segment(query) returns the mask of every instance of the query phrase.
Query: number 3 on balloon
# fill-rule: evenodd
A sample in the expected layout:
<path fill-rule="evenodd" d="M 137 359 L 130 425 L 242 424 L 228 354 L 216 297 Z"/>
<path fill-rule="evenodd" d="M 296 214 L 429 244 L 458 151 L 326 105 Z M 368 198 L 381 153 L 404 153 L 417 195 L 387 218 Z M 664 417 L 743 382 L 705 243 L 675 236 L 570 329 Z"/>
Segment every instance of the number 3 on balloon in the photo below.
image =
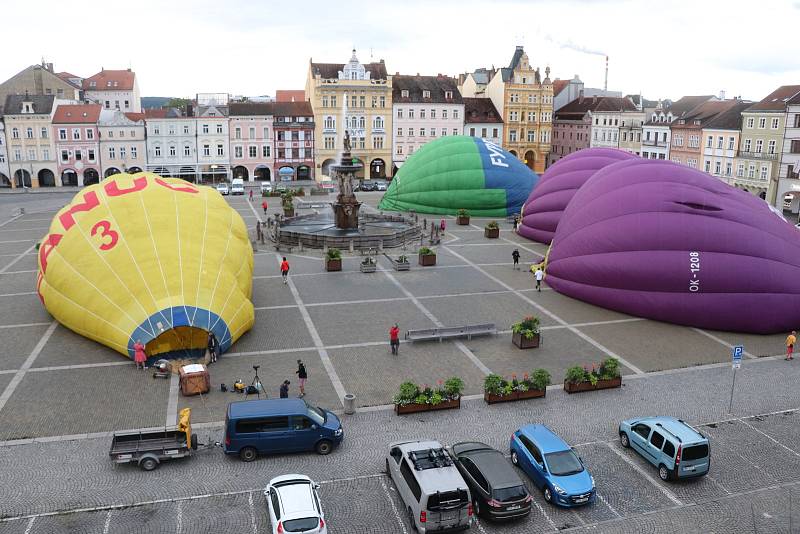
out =
<path fill-rule="evenodd" d="M 98 230 L 102 230 L 100 233 L 101 238 L 111 238 L 108 242 L 100 245 L 100 250 L 106 251 L 112 249 L 117 243 L 119 237 L 117 232 L 110 229 L 111 223 L 106 220 L 101 220 L 92 227 L 91 232 L 91 236 L 95 236 L 98 232 Z"/>

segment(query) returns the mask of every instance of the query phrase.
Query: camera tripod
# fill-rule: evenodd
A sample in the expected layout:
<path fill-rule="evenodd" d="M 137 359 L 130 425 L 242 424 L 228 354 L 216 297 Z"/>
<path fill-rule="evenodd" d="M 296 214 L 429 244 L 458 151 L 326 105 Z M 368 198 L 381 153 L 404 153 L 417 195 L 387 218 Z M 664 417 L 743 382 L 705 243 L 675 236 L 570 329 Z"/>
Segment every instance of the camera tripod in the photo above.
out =
<path fill-rule="evenodd" d="M 258 374 L 258 370 L 260 367 L 260 365 L 253 365 L 254 373 L 254 377 L 251 383 L 250 387 L 246 388 L 245 393 L 245 400 L 246 400 L 251 391 L 251 387 L 255 389 L 258 400 L 263 391 L 265 398 L 269 398 L 265 390 Z"/>

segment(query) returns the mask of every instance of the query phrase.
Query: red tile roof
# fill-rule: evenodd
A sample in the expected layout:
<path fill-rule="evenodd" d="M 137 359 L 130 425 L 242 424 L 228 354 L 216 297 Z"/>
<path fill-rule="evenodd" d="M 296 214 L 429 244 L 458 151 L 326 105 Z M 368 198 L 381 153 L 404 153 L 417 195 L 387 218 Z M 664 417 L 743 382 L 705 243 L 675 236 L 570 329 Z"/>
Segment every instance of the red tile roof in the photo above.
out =
<path fill-rule="evenodd" d="M 94 124 L 98 121 L 102 107 L 100 104 L 83 104 L 79 105 L 59 105 L 56 109 L 52 122 L 54 124 L 75 124 L 79 123 L 88 124 Z"/>
<path fill-rule="evenodd" d="M 746 111 L 784 111 L 788 101 L 800 93 L 800 85 L 788 85 L 780 87 L 759 102 L 749 107 Z"/>
<path fill-rule="evenodd" d="M 300 102 L 279 102 L 257 103 L 253 102 L 231 103 L 229 108 L 230 116 L 279 116 L 296 117 L 300 116 L 313 117 L 313 110 L 310 103 L 305 100 Z"/>
<path fill-rule="evenodd" d="M 62 80 L 79 89 L 81 89 L 81 85 L 79 83 L 75 84 L 72 80 L 80 80 L 81 78 L 70 73 L 65 71 L 65 72 L 56 73 L 56 76 Z"/>
<path fill-rule="evenodd" d="M 276 102 L 301 102 L 306 100 L 304 90 L 276 90 Z"/>
<path fill-rule="evenodd" d="M 161 119 L 166 118 L 169 111 L 169 109 L 145 109 L 145 118 L 150 119 Z"/>
<path fill-rule="evenodd" d="M 489 98 L 476 98 L 466 97 L 462 99 L 465 106 L 464 115 L 465 123 L 494 123 L 503 124 L 502 118 Z"/>
<path fill-rule="evenodd" d="M 135 73 L 129 70 L 101 70 L 101 72 L 83 80 L 83 89 L 89 91 L 126 91 L 133 90 L 135 78 Z M 96 84 L 93 87 L 92 83 Z"/>
<path fill-rule="evenodd" d="M 145 119 L 145 113 L 137 113 L 129 112 L 124 115 L 129 119 L 133 121 L 141 121 Z"/>
<path fill-rule="evenodd" d="M 553 82 L 553 96 L 556 96 L 570 84 L 570 80 L 562 80 L 558 79 Z"/>

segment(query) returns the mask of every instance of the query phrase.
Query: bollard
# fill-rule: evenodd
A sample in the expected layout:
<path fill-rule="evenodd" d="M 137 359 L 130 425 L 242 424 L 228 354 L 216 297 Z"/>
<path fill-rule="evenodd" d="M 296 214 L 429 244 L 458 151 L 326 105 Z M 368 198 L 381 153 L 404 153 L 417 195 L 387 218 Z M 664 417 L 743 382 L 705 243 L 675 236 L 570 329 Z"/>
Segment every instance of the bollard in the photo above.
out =
<path fill-rule="evenodd" d="M 355 413 L 355 395 L 349 393 L 344 395 L 343 401 L 344 407 L 344 414 L 351 415 Z"/>
<path fill-rule="evenodd" d="M 299 252 L 303 252 L 303 242 L 301 241 L 298 242 Z"/>
<path fill-rule="evenodd" d="M 383 253 L 384 247 L 384 245 L 383 240 L 380 240 L 378 246 L 378 253 Z"/>
<path fill-rule="evenodd" d="M 351 239 L 349 242 L 349 249 L 350 253 L 353 253 L 354 251 L 354 241 Z"/>

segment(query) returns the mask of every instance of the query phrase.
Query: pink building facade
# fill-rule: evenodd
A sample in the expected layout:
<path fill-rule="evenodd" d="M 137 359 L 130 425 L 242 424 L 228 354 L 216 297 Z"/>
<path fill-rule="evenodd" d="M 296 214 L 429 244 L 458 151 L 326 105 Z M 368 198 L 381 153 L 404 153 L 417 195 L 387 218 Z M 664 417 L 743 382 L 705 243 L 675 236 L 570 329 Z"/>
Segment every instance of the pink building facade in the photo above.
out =
<path fill-rule="evenodd" d="M 556 118 L 553 123 L 552 149 L 550 155 L 549 165 L 572 153 L 590 146 L 591 114 L 587 112 L 580 118 L 575 117 L 567 119 L 563 118 L 558 118 L 558 112 L 556 112 Z"/>
<path fill-rule="evenodd" d="M 230 161 L 233 178 L 239 178 L 250 181 L 270 181 L 275 179 L 273 169 L 275 161 L 274 156 L 274 103 L 231 103 L 229 107 Z"/>
<path fill-rule="evenodd" d="M 100 137 L 97 123 L 102 107 L 98 104 L 89 104 L 85 105 L 60 105 L 56 110 L 53 118 L 52 135 L 55 145 L 57 169 L 62 185 L 67 186 L 81 186 L 94 184 L 99 182 L 101 174 L 100 149 Z"/>

